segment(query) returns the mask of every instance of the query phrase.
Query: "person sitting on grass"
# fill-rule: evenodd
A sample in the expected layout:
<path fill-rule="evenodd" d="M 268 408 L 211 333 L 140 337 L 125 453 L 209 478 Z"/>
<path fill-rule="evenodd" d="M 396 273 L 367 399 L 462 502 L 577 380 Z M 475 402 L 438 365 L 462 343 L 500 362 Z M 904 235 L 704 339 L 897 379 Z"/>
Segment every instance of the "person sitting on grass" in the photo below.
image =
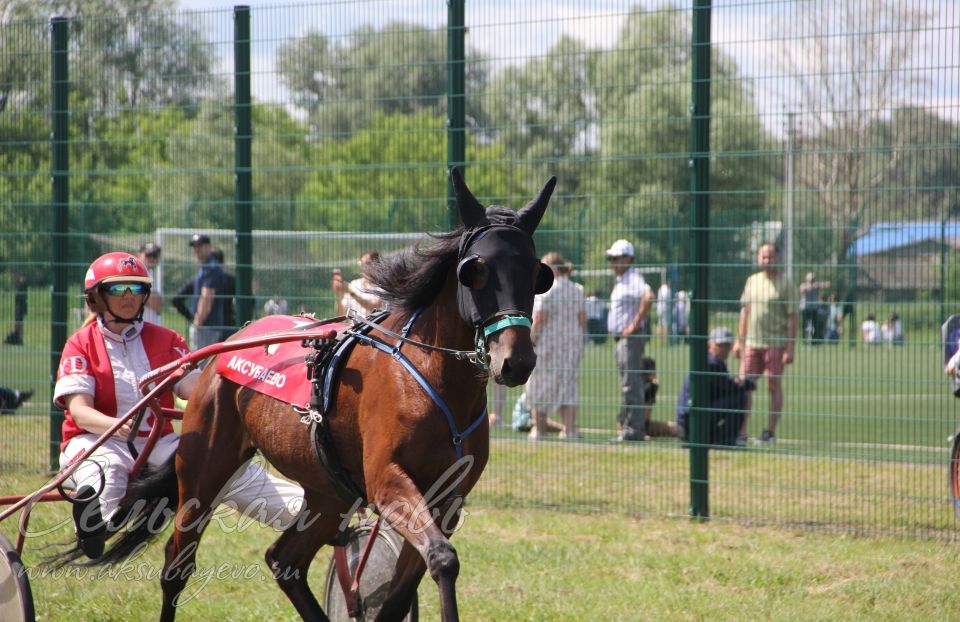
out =
<path fill-rule="evenodd" d="M 25 402 L 31 398 L 34 393 L 32 390 L 22 391 L 9 388 L 4 386 L 0 386 L 0 414 L 12 414 Z"/>
<path fill-rule="evenodd" d="M 644 408 L 645 432 L 647 440 L 656 437 L 683 438 L 683 429 L 672 421 L 656 421 L 652 419 L 653 410 L 659 388 L 656 372 L 656 360 L 645 355 L 641 361 L 641 371 L 646 376 L 645 385 Z"/>
<path fill-rule="evenodd" d="M 716 446 L 738 446 L 738 433 L 741 428 L 747 404 L 747 393 L 756 389 L 754 381 L 730 375 L 725 362 L 730 355 L 734 339 L 732 331 L 725 327 L 718 327 L 709 332 L 708 343 L 707 374 L 701 379 L 708 383 L 709 409 L 706 413 L 709 421 L 707 443 Z M 683 439 L 690 439 L 690 411 L 692 404 L 692 396 L 690 390 L 690 375 L 688 374 L 684 381 L 678 401 L 677 423 L 683 430 Z"/>

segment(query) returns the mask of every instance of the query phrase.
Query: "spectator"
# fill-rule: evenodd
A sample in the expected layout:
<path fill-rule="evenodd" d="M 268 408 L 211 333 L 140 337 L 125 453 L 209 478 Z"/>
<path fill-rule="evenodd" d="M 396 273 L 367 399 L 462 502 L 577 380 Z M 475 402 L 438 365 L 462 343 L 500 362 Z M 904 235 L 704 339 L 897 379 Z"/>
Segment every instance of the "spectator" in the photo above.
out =
<path fill-rule="evenodd" d="M 369 251 L 362 254 L 359 261 L 361 276 L 349 282 L 344 281 L 340 269 L 334 269 L 331 287 L 335 296 L 335 316 L 347 315 L 350 310 L 362 315 L 366 315 L 381 307 L 381 301 L 373 285 L 367 279 L 366 270 L 380 259 L 380 253 L 376 251 Z"/>
<path fill-rule="evenodd" d="M 192 248 L 195 257 L 200 264 L 200 268 L 193 280 L 191 340 L 192 349 L 197 350 L 203 347 L 219 342 L 226 323 L 225 308 L 226 303 L 223 295 L 224 273 L 222 266 L 214 254 L 210 239 L 207 235 L 198 233 L 193 236 L 189 244 Z"/>
<path fill-rule="evenodd" d="M 871 313 L 867 315 L 866 319 L 862 323 L 860 328 L 862 340 L 865 344 L 872 345 L 882 344 L 883 340 L 883 337 L 880 325 L 877 323 L 875 315 Z"/>
<path fill-rule="evenodd" d="M 225 271 L 224 269 L 222 275 L 221 287 L 218 290 L 218 298 L 222 300 L 223 304 L 224 315 L 223 326 L 220 332 L 219 341 L 224 341 L 235 332 L 237 327 L 235 311 L 235 303 L 236 281 L 234 275 Z M 219 262 L 221 266 L 224 266 L 224 253 L 222 249 L 214 248 L 211 253 L 214 258 Z"/>
<path fill-rule="evenodd" d="M 723 446 L 737 446 L 740 433 L 748 406 L 748 398 L 750 393 L 756 386 L 753 380 L 730 376 L 726 364 L 734 342 L 732 331 L 725 327 L 717 327 L 710 332 L 707 345 L 708 351 L 706 375 L 701 380 L 707 383 L 708 407 L 706 414 L 708 421 L 708 432 L 707 441 L 710 445 Z M 677 406 L 677 423 L 682 429 L 683 438 L 690 439 L 690 409 L 692 405 L 692 397 L 690 389 L 690 375 L 688 374 L 683 383 Z"/>
<path fill-rule="evenodd" d="M 803 333 L 808 343 L 813 343 L 823 338 L 824 332 L 824 327 L 818 315 L 818 308 L 820 304 L 820 290 L 830 286 L 830 281 L 816 281 L 813 272 L 807 272 L 804 281 L 799 287 L 801 318 Z"/>
<path fill-rule="evenodd" d="M 599 345 L 605 343 L 607 339 L 607 332 L 606 323 L 608 315 L 608 304 L 601 297 L 601 292 L 598 290 L 593 292 L 590 296 L 586 298 L 587 330 L 591 341 Z"/>
<path fill-rule="evenodd" d="M 138 387 L 140 379 L 151 370 L 177 360 L 187 352 L 186 342 L 170 329 L 142 322 L 144 303 L 149 296 L 152 280 L 144 265 L 132 254 L 113 252 L 96 259 L 87 272 L 84 284 L 85 299 L 92 316 L 64 345 L 53 396 L 54 405 L 64 410 L 60 464 L 64 468 L 100 439 L 141 397 Z M 102 555 L 109 520 L 126 491 L 129 472 L 135 460 L 126 443 L 130 432 L 129 423 L 121 427 L 76 470 L 68 481 L 77 491 L 73 510 L 80 550 L 91 559 Z M 275 526 L 289 525 L 295 517 L 295 501 L 304 494 L 299 487 L 269 475 L 261 468 L 247 464 L 242 476 L 234 482 L 225 497 L 243 511 L 261 513 Z M 160 438 L 150 454 L 149 463 L 154 466 L 162 464 L 176 452 L 179 438 L 167 420 Z M 180 398 L 187 399 L 199 378 L 199 371 L 181 378 L 173 390 Z M 152 415 L 145 418 L 134 444 L 142 451 L 155 420 Z M 161 405 L 172 407 L 172 395 L 161 396 Z"/>
<path fill-rule="evenodd" d="M 12 275 L 15 286 L 14 301 L 14 328 L 5 338 L 5 343 L 11 345 L 23 345 L 23 324 L 27 311 L 27 297 L 28 291 L 25 276 L 18 272 L 13 272 Z"/>
<path fill-rule="evenodd" d="M 828 297 L 828 302 L 829 308 L 826 332 L 826 339 L 828 342 L 835 343 L 839 341 L 842 335 L 843 311 L 842 305 L 838 302 L 836 294 L 831 293 Z"/>
<path fill-rule="evenodd" d="M 645 382 L 644 413 L 645 421 L 645 432 L 648 440 L 655 437 L 683 438 L 683 429 L 673 422 L 669 421 L 664 422 L 653 420 L 652 416 L 659 387 L 656 372 L 656 362 L 652 357 L 644 356 L 641 363 L 641 370 L 646 375 Z"/>
<path fill-rule="evenodd" d="M 537 364 L 526 385 L 526 398 L 533 414 L 533 426 L 528 434 L 532 440 L 547 433 L 547 416 L 553 409 L 557 411 L 562 423 L 561 438 L 576 439 L 579 435 L 576 425 L 577 408 L 579 397 L 579 370 L 586 331 L 586 305 L 583 287 L 569 279 L 572 267 L 558 252 L 549 252 L 541 260 L 552 269 L 555 277 L 553 284 L 547 292 L 536 296 L 533 309 L 531 330 L 537 353 Z"/>
<path fill-rule="evenodd" d="M 672 292 L 668 283 L 664 279 L 659 288 L 657 294 L 656 310 L 657 314 L 657 333 L 665 337 L 671 330 Z"/>
<path fill-rule="evenodd" d="M 191 310 L 191 303 L 194 292 L 194 282 L 192 278 L 182 285 L 171 299 L 171 304 L 178 312 L 182 316 L 191 324 L 193 320 L 193 313 Z"/>
<path fill-rule="evenodd" d="M 889 321 L 885 323 L 881 326 L 881 332 L 884 340 L 889 346 L 898 345 L 903 345 L 904 341 L 904 336 L 903 325 L 897 313 L 893 312 L 890 317 Z"/>
<path fill-rule="evenodd" d="M 614 242 L 605 254 L 616 277 L 615 284 L 610 297 L 610 308 L 607 325 L 608 331 L 616 340 L 615 352 L 623 403 L 617 420 L 620 428 L 619 440 L 632 441 L 645 441 L 644 411 L 645 377 L 641 370 L 641 364 L 649 331 L 647 325 L 648 315 L 655 296 L 637 269 L 631 266 L 634 256 L 634 247 L 629 241 L 621 239 Z"/>
<path fill-rule="evenodd" d="M 689 296 L 686 291 L 681 290 L 676 293 L 676 299 L 674 309 L 674 325 L 671 343 L 685 343 L 689 333 Z"/>
<path fill-rule="evenodd" d="M 778 249 L 773 243 L 764 243 L 758 250 L 757 260 L 760 270 L 747 279 L 741 298 L 741 310 L 738 328 L 738 338 L 733 347 L 733 356 L 741 358 L 740 375 L 742 379 L 754 380 L 761 375 L 765 376 L 770 397 L 768 423 L 759 440 L 765 443 L 774 444 L 776 428 L 781 416 L 784 400 L 782 377 L 785 366 L 793 362 L 798 320 L 796 310 L 798 290 L 780 270 Z M 753 395 L 748 393 L 746 403 L 745 414 L 738 441 L 741 445 L 748 441 L 747 427 Z"/>
<path fill-rule="evenodd" d="M 148 242 L 141 245 L 139 253 L 140 260 L 146 268 L 155 287 L 151 287 L 151 294 L 146 301 L 144 309 L 144 314 L 143 321 L 149 322 L 158 325 L 162 325 L 161 317 L 163 304 L 162 289 L 162 284 L 156 277 L 156 268 L 159 262 L 161 253 L 161 249 L 156 243 Z"/>
<path fill-rule="evenodd" d="M 275 296 L 269 299 L 268 299 L 263 308 L 265 315 L 270 315 L 277 314 L 284 315 L 287 313 L 288 305 L 287 301 L 283 297 Z"/>
<path fill-rule="evenodd" d="M 31 398 L 34 392 L 32 390 L 22 391 L 9 388 L 4 386 L 0 386 L 0 414 L 12 414 L 25 402 Z"/>

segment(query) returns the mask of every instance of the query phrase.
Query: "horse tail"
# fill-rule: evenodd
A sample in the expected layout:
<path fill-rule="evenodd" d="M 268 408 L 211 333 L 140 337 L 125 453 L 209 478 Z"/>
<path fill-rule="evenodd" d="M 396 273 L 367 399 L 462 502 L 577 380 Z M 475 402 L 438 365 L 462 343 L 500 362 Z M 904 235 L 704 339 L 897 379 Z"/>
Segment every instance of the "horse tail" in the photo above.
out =
<path fill-rule="evenodd" d="M 92 561 L 94 565 L 105 565 L 122 561 L 151 542 L 170 522 L 177 512 L 179 496 L 179 489 L 175 466 L 175 456 L 171 456 L 164 464 L 156 468 L 146 467 L 141 475 L 130 482 L 125 496 L 111 520 L 108 529 L 110 544 L 101 557 Z"/>
<path fill-rule="evenodd" d="M 72 563 L 78 566 L 89 567 L 113 564 L 127 559 L 130 555 L 143 549 L 161 532 L 176 514 L 179 496 L 178 482 L 175 467 L 175 456 L 171 456 L 169 460 L 158 468 L 147 466 L 139 476 L 129 482 L 126 494 L 114 514 L 108 522 L 106 535 L 109 545 L 99 558 L 82 560 L 85 556 L 77 542 L 64 551 L 44 559 L 43 565 L 56 569 Z"/>

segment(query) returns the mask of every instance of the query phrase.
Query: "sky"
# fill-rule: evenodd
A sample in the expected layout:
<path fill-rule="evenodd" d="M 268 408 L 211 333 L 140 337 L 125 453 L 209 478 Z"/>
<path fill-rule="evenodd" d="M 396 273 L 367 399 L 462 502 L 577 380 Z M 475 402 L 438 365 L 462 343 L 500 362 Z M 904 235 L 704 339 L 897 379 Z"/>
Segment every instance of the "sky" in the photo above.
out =
<path fill-rule="evenodd" d="M 615 40 L 629 8 L 638 2 L 629 0 L 466 0 L 467 43 L 504 64 L 517 63 L 543 52 L 561 35 L 570 35 L 594 47 L 603 47 Z M 282 43 L 316 29 L 326 34 L 347 34 L 359 25 L 372 24 L 378 27 L 393 21 L 407 21 L 440 28 L 446 21 L 447 4 L 446 0 L 323 0 L 313 3 L 292 3 L 288 0 L 251 0 L 241 3 L 251 7 L 253 36 L 253 88 L 256 99 L 288 99 L 274 72 L 274 53 Z M 777 60 L 783 48 L 803 39 L 796 26 L 784 17 L 786 11 L 799 6 L 812 11 L 834 10 L 836 0 L 713 0 L 711 34 L 717 48 L 735 59 L 743 76 L 752 76 L 756 101 L 768 130 L 782 136 L 788 111 L 796 105 L 784 100 L 785 84 Z M 960 0 L 913 0 L 912 6 L 932 12 L 931 28 L 924 33 L 915 49 L 915 61 L 909 75 L 924 79 L 923 89 L 914 95 L 915 103 L 934 109 L 940 115 L 960 123 Z M 180 7 L 192 11 L 230 11 L 234 4 L 221 0 L 181 0 Z M 231 72 L 230 46 L 225 44 L 223 72 Z M 863 29 L 871 29 L 868 11 L 863 11 Z M 657 0 L 643 3 L 648 8 L 668 4 Z M 843 0 L 858 5 L 870 4 L 869 0 Z M 228 24 L 222 16 L 212 15 L 213 22 Z M 230 32 L 215 35 L 228 43 Z M 692 0 L 674 2 L 687 9 Z M 790 33 L 782 32 L 787 27 L 795 28 Z"/>

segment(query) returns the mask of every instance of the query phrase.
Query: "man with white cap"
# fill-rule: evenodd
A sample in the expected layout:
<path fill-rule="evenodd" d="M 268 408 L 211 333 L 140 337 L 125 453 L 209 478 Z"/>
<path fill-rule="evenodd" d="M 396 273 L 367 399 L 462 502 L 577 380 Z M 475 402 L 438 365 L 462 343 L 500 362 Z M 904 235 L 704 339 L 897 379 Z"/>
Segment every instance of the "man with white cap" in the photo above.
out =
<path fill-rule="evenodd" d="M 606 252 L 606 257 L 616 277 L 615 285 L 610 296 L 610 308 L 607 321 L 608 332 L 616 339 L 616 361 L 623 398 L 618 420 L 620 427 L 620 440 L 637 441 L 645 440 L 644 403 L 646 379 L 641 367 L 647 339 L 647 320 L 655 295 L 638 270 L 633 267 L 634 247 L 629 241 L 621 239 L 614 242 Z"/>

